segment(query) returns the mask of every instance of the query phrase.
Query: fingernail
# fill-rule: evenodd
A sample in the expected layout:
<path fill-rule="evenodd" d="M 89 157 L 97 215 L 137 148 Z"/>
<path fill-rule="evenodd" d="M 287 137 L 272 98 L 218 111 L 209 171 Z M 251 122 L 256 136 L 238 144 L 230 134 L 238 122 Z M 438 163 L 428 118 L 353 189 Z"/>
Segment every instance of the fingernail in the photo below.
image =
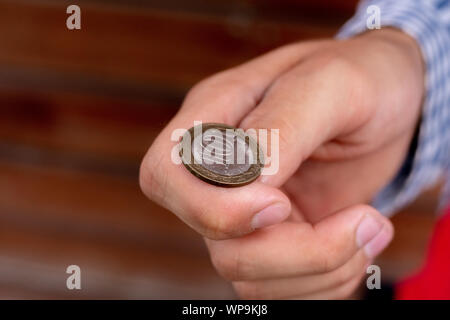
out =
<path fill-rule="evenodd" d="M 363 248 L 367 257 L 369 258 L 373 258 L 379 254 L 389 243 L 392 237 L 392 234 L 389 229 L 381 222 L 369 215 L 367 215 L 358 226 L 356 234 L 356 239 L 358 247 Z"/>
<path fill-rule="evenodd" d="M 265 227 L 279 223 L 285 220 L 289 214 L 289 207 L 284 204 L 280 203 L 276 203 L 262 210 L 255 215 L 252 220 L 251 225 L 253 229 L 257 229 Z"/>

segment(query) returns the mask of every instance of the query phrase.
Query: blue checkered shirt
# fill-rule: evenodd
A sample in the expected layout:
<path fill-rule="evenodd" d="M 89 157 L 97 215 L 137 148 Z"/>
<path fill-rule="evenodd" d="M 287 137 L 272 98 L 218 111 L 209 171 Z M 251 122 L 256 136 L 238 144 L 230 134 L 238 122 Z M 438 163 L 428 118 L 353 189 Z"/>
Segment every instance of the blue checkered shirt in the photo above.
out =
<path fill-rule="evenodd" d="M 425 95 L 420 127 L 416 138 L 405 162 L 395 178 L 374 198 L 373 205 L 380 210 L 383 214 L 390 215 L 412 201 L 424 190 L 435 184 L 438 180 L 442 179 L 446 181 L 441 200 L 441 208 L 449 204 L 450 196 L 450 0 L 373 0 L 361 2 L 354 17 L 347 22 L 337 34 L 337 38 L 347 38 L 366 31 L 373 26 L 373 9 L 379 9 L 381 26 L 395 27 L 412 36 L 420 46 L 426 66 L 425 87 Z M 368 8 L 372 5 L 377 6 Z"/>

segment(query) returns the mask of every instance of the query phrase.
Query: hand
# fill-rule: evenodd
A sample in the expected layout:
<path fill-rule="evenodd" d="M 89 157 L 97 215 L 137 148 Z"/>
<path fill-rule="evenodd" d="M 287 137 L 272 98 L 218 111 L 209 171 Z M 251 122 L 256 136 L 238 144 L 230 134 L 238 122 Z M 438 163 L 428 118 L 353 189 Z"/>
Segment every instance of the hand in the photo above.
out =
<path fill-rule="evenodd" d="M 372 208 L 356 204 L 367 202 L 395 175 L 404 159 L 419 118 L 423 87 L 423 68 L 419 49 L 413 40 L 398 30 L 385 29 L 370 32 L 347 41 L 324 40 L 300 43 L 285 46 L 237 67 L 224 71 L 201 82 L 190 91 L 178 113 L 153 143 L 142 163 L 140 179 L 141 187 L 147 196 L 172 211 L 193 228 L 206 237 L 213 263 L 221 274 L 233 282 L 240 296 L 247 298 L 343 298 L 349 295 L 357 285 L 367 265 L 391 240 L 394 231 L 390 222 Z M 182 166 L 171 162 L 171 151 L 175 143 L 170 138 L 174 129 L 191 127 L 195 121 L 220 122 L 243 128 L 277 128 L 280 133 L 280 167 L 276 175 L 262 177 L 252 184 L 237 188 L 221 188 L 207 184 L 193 176 Z"/>

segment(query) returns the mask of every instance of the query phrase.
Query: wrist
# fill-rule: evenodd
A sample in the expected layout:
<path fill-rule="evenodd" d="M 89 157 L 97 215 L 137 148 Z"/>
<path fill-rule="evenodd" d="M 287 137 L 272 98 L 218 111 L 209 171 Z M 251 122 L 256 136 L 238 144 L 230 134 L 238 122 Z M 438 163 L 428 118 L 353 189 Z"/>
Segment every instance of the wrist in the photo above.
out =
<path fill-rule="evenodd" d="M 420 48 L 416 40 L 406 33 L 396 28 L 387 27 L 382 29 L 370 31 L 360 36 L 373 43 L 381 43 L 389 46 L 395 50 L 398 54 L 408 62 L 418 76 L 423 80 L 425 69 L 425 65 Z"/>

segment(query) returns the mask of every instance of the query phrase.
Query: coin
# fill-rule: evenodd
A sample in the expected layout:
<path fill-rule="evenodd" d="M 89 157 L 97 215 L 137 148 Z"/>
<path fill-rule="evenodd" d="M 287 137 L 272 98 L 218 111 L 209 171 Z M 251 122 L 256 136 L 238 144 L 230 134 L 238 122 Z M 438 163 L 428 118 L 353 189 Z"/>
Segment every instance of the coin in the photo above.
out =
<path fill-rule="evenodd" d="M 203 123 L 188 129 L 182 138 L 180 154 L 184 166 L 194 175 L 204 181 L 214 185 L 226 187 L 234 187 L 246 185 L 258 178 L 264 165 L 264 158 L 257 141 L 240 129 L 223 124 L 215 123 Z"/>

